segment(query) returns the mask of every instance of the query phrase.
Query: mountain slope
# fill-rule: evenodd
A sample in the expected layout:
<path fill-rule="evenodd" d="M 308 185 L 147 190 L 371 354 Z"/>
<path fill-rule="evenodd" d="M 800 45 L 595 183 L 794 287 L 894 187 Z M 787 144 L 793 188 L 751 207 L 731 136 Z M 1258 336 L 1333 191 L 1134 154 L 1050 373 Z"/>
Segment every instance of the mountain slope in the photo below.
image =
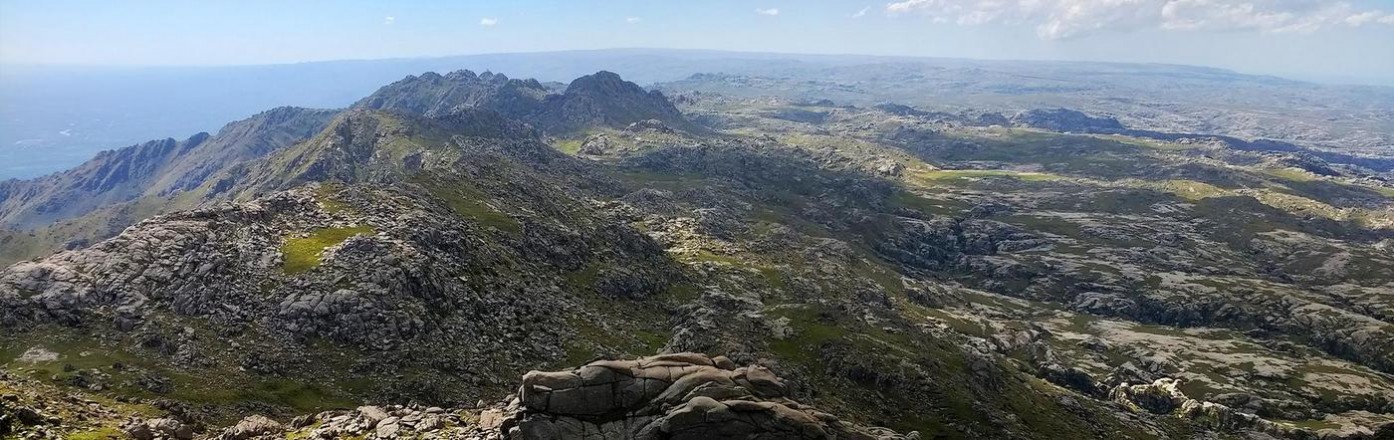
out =
<path fill-rule="evenodd" d="M 452 149 L 443 147 L 458 141 L 490 144 L 480 139 L 530 139 L 531 144 L 516 146 L 535 155 L 554 154 L 523 123 L 563 133 L 656 119 L 676 127 L 691 127 L 666 99 L 606 72 L 581 78 L 564 94 L 547 95 L 549 90 L 535 80 L 515 80 L 500 74 L 460 71 L 444 76 L 429 72 L 390 84 L 355 105 L 356 116 L 337 118 L 339 111 L 279 108 L 230 124 L 214 136 L 201 135 L 181 144 L 168 140 L 106 153 L 80 168 L 38 179 L 0 182 L 0 225 L 27 237 L 0 253 L 0 262 L 11 262 L 106 238 L 149 215 L 235 198 L 245 199 L 306 181 L 381 179 L 451 161 Z M 312 144 L 265 161 L 259 160 L 301 143 Z"/>
<path fill-rule="evenodd" d="M 103 207 L 131 201 L 146 196 L 165 196 L 199 187 L 212 174 L 235 163 L 258 158 L 305 139 L 321 130 L 335 111 L 283 107 L 264 112 L 226 126 L 216 135 L 201 133 L 182 141 L 167 139 L 104 152 L 78 168 L 31 180 L 11 180 L 0 183 L 0 226 L 23 229 L 45 226 L 59 220 L 78 217 Z"/>

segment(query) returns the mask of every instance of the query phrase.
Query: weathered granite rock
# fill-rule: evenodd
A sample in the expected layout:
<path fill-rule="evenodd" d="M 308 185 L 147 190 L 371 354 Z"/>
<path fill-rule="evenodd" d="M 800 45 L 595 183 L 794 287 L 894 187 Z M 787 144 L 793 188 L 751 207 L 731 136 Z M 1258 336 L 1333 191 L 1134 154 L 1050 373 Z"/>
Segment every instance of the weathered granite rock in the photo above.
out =
<path fill-rule="evenodd" d="M 226 429 L 214 439 L 221 440 L 247 440 L 267 438 L 271 436 L 278 436 L 285 431 L 284 426 L 277 422 L 271 419 L 261 415 L 254 415 L 245 418 L 232 427 Z"/>
<path fill-rule="evenodd" d="M 678 353 L 625 361 L 597 361 L 571 371 L 551 372 L 533 371 L 524 376 L 519 396 L 522 408 L 515 420 L 517 432 L 524 438 L 547 439 L 584 438 L 684 439 L 688 438 L 851 439 L 905 438 L 895 434 L 881 434 L 840 421 L 835 417 L 788 399 L 785 383 L 766 368 L 757 365 L 738 367 L 726 357 L 711 358 L 696 353 Z"/>

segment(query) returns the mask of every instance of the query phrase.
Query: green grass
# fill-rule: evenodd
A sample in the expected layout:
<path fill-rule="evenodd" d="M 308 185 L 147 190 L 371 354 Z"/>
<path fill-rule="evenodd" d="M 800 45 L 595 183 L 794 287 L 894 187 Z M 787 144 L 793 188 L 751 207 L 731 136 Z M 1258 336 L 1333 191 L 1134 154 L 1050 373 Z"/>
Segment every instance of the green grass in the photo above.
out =
<path fill-rule="evenodd" d="M 1369 187 L 1374 191 L 1388 198 L 1394 199 L 1394 188 L 1384 187 Z"/>
<path fill-rule="evenodd" d="M 126 434 L 116 427 L 104 427 L 86 431 L 67 434 L 66 438 L 70 440 L 95 440 L 124 439 L 129 438 Z"/>
<path fill-rule="evenodd" d="M 816 365 L 818 361 L 818 349 L 823 343 L 843 338 L 848 334 L 848 330 L 835 323 L 826 322 L 817 310 L 805 307 L 793 309 L 781 309 L 771 312 L 772 315 L 785 317 L 791 319 L 789 324 L 794 330 L 794 334 L 787 339 L 770 341 L 770 350 L 782 360 L 790 361 L 805 365 Z"/>
<path fill-rule="evenodd" d="M 1212 197 L 1227 195 L 1230 193 L 1224 189 L 1202 182 L 1191 180 L 1176 179 L 1163 182 L 1163 187 L 1172 193 L 1181 198 L 1192 201 Z"/>
<path fill-rule="evenodd" d="M 1303 428 L 1315 431 L 1327 429 L 1333 429 L 1340 428 L 1341 424 L 1325 420 L 1321 420 L 1307 419 L 1309 420 L 1288 421 L 1287 423 L 1299 428 Z"/>
<path fill-rule="evenodd" d="M 711 262 L 735 265 L 743 264 L 741 259 L 732 256 L 724 255 L 719 255 L 706 250 L 698 250 L 697 252 L 689 257 L 692 261 L 699 262 Z"/>
<path fill-rule="evenodd" d="M 1301 169 L 1288 167 L 1290 168 L 1271 169 L 1266 171 L 1266 174 L 1281 179 L 1290 181 L 1303 182 L 1315 180 L 1317 179 L 1308 172 Z"/>
<path fill-rule="evenodd" d="M 315 384 L 296 381 L 288 379 L 275 378 L 257 381 L 238 388 L 192 390 L 176 391 L 174 397 L 191 402 L 199 402 L 225 405 L 249 402 L 259 402 L 287 407 L 300 411 L 309 411 L 328 408 L 350 408 L 355 406 L 355 401 L 343 397 L 338 393 Z"/>
<path fill-rule="evenodd" d="M 330 183 L 319 184 L 316 190 L 317 199 L 323 210 L 329 213 L 339 213 L 348 211 L 350 207 L 349 205 L 336 198 L 336 195 L 341 189 L 338 185 Z"/>
<path fill-rule="evenodd" d="M 373 234 L 376 230 L 367 226 L 359 226 L 343 228 L 323 228 L 311 232 L 308 237 L 300 238 L 287 238 L 281 249 L 284 257 L 283 271 L 288 274 L 300 273 L 311 269 L 319 265 L 325 249 L 343 242 L 353 236 L 361 234 Z"/>
<path fill-rule="evenodd" d="M 521 233 L 522 225 L 512 217 L 492 207 L 487 201 L 487 196 L 471 187 L 463 184 L 451 185 L 436 184 L 427 186 L 431 194 L 440 199 L 454 212 L 463 217 L 471 219 L 482 225 L 515 234 Z"/>
<path fill-rule="evenodd" d="M 890 197 L 889 202 L 893 207 L 912 209 L 931 215 L 952 216 L 959 215 L 971 209 L 973 205 L 958 200 L 948 199 L 931 199 L 917 195 L 908 191 L 901 190 L 896 192 Z"/>
<path fill-rule="evenodd" d="M 563 140 L 559 140 L 554 147 L 558 150 L 569 155 L 576 155 L 584 142 L 579 139 L 567 139 Z"/>
<path fill-rule="evenodd" d="M 661 330 L 641 328 L 632 329 L 626 333 L 607 330 L 587 319 L 574 318 L 569 320 L 570 326 L 576 330 L 575 338 L 566 345 L 565 360 L 554 367 L 561 368 L 570 368 L 580 366 L 600 355 L 612 350 L 622 353 L 627 357 L 651 356 L 668 343 L 670 335 Z"/>
<path fill-rule="evenodd" d="M 293 409 L 298 412 L 310 412 L 324 409 L 353 407 L 356 403 L 346 392 L 320 382 L 286 378 L 257 376 L 237 370 L 233 367 L 221 367 L 188 371 L 164 363 L 161 356 L 140 348 L 131 349 L 124 345 L 103 343 L 59 329 L 40 329 L 11 340 L 0 339 L 0 368 L 29 376 L 34 379 L 60 386 L 68 386 L 72 378 L 97 370 L 109 378 L 103 381 L 110 387 L 106 390 L 117 395 L 145 398 L 163 398 L 220 409 L 231 408 L 252 403 Z M 57 353 L 60 357 L 52 362 L 22 363 L 14 360 L 20 353 L 36 345 Z M 90 397 L 111 407 L 152 417 L 162 414 L 152 407 L 109 401 L 102 394 Z M 170 391 L 166 394 L 158 394 L 135 384 L 145 373 L 168 380 Z M 81 433 L 92 439 L 106 438 L 102 429 Z M 220 422 L 235 422 L 235 417 L 228 414 L 219 414 L 231 418 Z M 43 335 L 41 344 L 33 344 L 39 334 Z M 126 366 L 121 369 L 113 368 L 118 363 Z"/>
<path fill-rule="evenodd" d="M 1061 180 L 1062 176 L 1048 173 L 1015 171 L 1011 170 L 932 170 L 913 173 L 912 178 L 925 182 L 948 182 L 970 180 L 977 180 L 989 178 L 1011 178 L 1026 181 L 1036 181 L 1034 182 Z"/>

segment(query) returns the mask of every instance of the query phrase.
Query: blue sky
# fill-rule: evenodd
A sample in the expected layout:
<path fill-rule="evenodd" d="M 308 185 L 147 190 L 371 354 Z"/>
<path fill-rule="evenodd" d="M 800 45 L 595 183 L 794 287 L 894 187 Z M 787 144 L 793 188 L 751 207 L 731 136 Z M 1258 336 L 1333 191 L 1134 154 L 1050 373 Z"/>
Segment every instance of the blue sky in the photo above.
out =
<path fill-rule="evenodd" d="M 1367 1 L 1283 0 L 900 0 L 889 1 L 815 0 L 563 1 L 552 0 L 466 1 L 327 1 L 323 0 L 165 1 L 26 1 L 0 1 L 0 64 L 191 65 L 255 64 L 503 52 L 634 47 L 685 48 L 808 53 L 842 53 L 1012 59 L 1102 60 L 1210 65 L 1243 71 L 1305 77 L 1394 82 L 1394 0 Z"/>

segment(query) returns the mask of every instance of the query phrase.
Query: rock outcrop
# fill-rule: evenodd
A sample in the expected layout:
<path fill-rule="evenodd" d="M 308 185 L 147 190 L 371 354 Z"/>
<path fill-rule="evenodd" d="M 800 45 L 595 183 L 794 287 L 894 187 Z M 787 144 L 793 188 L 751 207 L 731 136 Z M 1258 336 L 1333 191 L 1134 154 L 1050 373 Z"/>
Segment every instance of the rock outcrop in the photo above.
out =
<path fill-rule="evenodd" d="M 1056 109 L 1036 109 L 1020 113 L 1011 117 L 1011 122 L 1016 125 L 1062 132 L 1088 133 L 1097 131 L 1120 130 L 1125 128 L 1117 119 L 1110 117 L 1094 117 L 1079 111 L 1070 109 L 1060 108 Z"/>
<path fill-rule="evenodd" d="M 694 353 L 679 353 L 625 361 L 596 361 L 571 371 L 553 372 L 533 371 L 524 376 L 520 394 L 522 410 L 516 417 L 516 425 L 523 438 L 538 439 L 601 438 L 668 439 L 742 438 L 781 439 L 902 439 L 906 437 L 858 427 L 787 398 L 785 383 L 766 368 L 758 365 L 739 367 L 723 356 L 712 358 Z"/>
<path fill-rule="evenodd" d="M 888 429 L 862 427 L 788 398 L 785 381 L 759 365 L 740 367 L 724 356 L 709 357 L 698 353 L 677 353 L 630 360 L 601 360 L 567 371 L 526 373 L 517 397 L 485 407 L 450 409 L 400 405 L 360 407 L 352 411 L 331 411 L 294 419 L 287 426 L 260 415 L 250 416 L 233 426 L 220 430 L 213 438 L 219 440 L 265 440 L 287 438 L 446 439 L 509 440 L 589 439 L 593 440 L 704 439 L 731 438 L 756 439 L 901 440 L 919 439 L 919 433 L 899 434 Z M 132 425 L 141 427 L 159 424 L 151 421 Z"/>

